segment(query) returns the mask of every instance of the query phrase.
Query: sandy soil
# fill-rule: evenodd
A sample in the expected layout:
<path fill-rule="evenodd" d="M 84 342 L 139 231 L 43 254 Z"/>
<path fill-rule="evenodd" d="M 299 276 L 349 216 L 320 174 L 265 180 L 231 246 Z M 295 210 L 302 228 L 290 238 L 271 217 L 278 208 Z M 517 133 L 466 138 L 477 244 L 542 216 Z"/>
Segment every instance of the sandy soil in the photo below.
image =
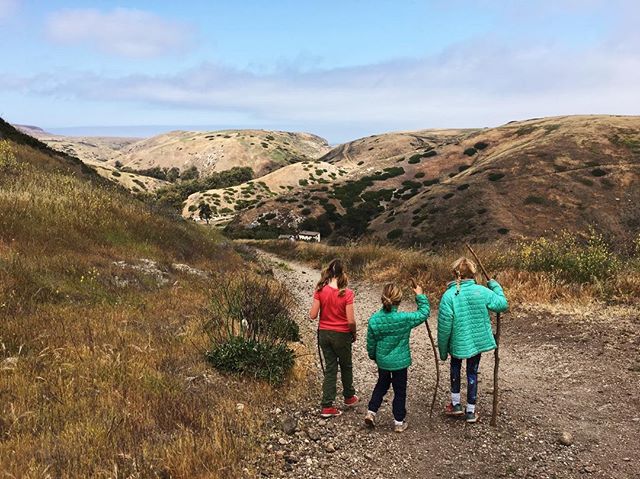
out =
<path fill-rule="evenodd" d="M 274 410 L 270 433 L 263 444 L 264 454 L 260 461 L 247 468 L 247 474 L 254 470 L 267 477 L 314 478 L 352 477 L 371 478 L 527 477 L 532 478 L 639 478 L 640 470 L 637 460 L 640 450 L 640 315 L 635 307 L 596 305 L 578 308 L 512 305 L 511 312 L 504 315 L 501 357 L 501 404 L 498 427 L 489 426 L 491 407 L 493 353 L 483 355 L 480 370 L 479 401 L 480 422 L 474 425 L 444 416 L 441 411 L 449 398 L 449 362 L 441 363 L 442 377 L 436 410 L 431 420 L 428 413 L 435 382 L 435 365 L 425 326 L 418 327 L 412 334 L 413 365 L 410 369 L 407 405 L 409 428 L 404 434 L 393 433 L 389 393 L 378 415 L 378 427 L 372 432 L 364 427 L 363 418 L 376 378 L 376 366 L 366 355 L 365 335 L 367 318 L 378 308 L 379 286 L 360 283 L 351 284 L 356 293 L 356 313 L 361 337 L 354 345 L 355 383 L 363 403 L 353 411 L 347 411 L 340 417 L 326 421 L 318 418 L 321 374 L 319 365 L 310 383 L 308 398 L 299 404 L 281 404 Z M 300 306 L 297 312 L 306 346 L 315 353 L 316 325 L 305 318 L 318 272 L 305 266 L 265 256 L 272 264 L 276 276 L 290 287 Z M 433 305 L 439 298 L 429 298 L 433 308 L 429 321 L 435 331 L 437 310 Z M 563 432 L 571 435 L 571 445 L 562 445 L 559 440 Z M 413 308 L 409 300 L 400 307 Z"/>

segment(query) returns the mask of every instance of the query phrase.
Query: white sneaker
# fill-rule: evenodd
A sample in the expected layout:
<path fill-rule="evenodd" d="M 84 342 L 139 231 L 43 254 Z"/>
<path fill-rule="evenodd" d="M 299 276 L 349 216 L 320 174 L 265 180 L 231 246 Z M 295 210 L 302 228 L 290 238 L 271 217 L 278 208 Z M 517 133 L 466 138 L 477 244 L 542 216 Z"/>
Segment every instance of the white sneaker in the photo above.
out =
<path fill-rule="evenodd" d="M 401 433 L 407 430 L 408 426 L 408 425 L 407 421 L 404 421 L 400 424 L 395 424 L 394 427 L 394 431 L 397 433 Z"/>
<path fill-rule="evenodd" d="M 375 414 L 368 410 L 365 416 L 364 421 L 367 427 L 371 429 L 375 427 Z"/>

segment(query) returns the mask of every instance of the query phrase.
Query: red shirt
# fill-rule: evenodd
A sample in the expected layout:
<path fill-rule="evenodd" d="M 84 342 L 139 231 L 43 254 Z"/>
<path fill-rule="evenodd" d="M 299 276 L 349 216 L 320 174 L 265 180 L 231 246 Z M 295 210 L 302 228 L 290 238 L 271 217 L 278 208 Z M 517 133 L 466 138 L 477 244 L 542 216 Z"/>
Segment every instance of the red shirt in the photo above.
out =
<path fill-rule="evenodd" d="M 350 332 L 347 321 L 346 310 L 346 306 L 354 303 L 354 294 L 352 290 L 346 289 L 343 296 L 339 296 L 340 290 L 327 285 L 319 291 L 315 291 L 314 298 L 320 301 L 320 312 L 319 329 L 341 332 Z"/>

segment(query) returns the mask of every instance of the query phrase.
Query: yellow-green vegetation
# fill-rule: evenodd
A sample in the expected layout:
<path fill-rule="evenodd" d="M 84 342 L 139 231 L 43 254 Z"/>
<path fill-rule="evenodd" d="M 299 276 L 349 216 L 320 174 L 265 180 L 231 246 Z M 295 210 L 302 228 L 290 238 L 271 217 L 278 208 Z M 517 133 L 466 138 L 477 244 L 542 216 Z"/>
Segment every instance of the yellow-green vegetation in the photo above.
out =
<path fill-rule="evenodd" d="M 206 351 L 212 346 L 205 326 L 210 319 L 211 277 L 220 278 L 240 269 L 250 269 L 232 246 L 208 229 L 163 215 L 117 188 L 112 187 L 68 159 L 39 148 L 6 141 L 0 142 L 0 405 L 0 469 L 6 477 L 188 477 L 239 478 L 242 461 L 255 450 L 265 403 L 283 395 L 264 382 L 238 379 L 220 374 L 206 362 Z"/>
<path fill-rule="evenodd" d="M 547 302 L 566 301 L 585 302 L 605 299 L 609 300 L 634 301 L 640 293 L 640 236 L 635 251 L 625 255 L 614 251 L 602 237 L 593 232 L 583 236 L 562 233 L 556 237 L 524 241 L 513 246 L 501 244 L 474 246 L 477 252 L 490 272 L 508 289 L 510 298 L 515 302 Z M 453 279 L 450 266 L 457 257 L 470 255 L 463 245 L 437 251 L 429 251 L 376 244 L 351 244 L 344 246 L 270 240 L 249 243 L 292 260 L 308 263 L 319 269 L 336 257 L 343 259 L 351 276 L 357 279 L 373 282 L 397 281 L 407 286 L 411 277 L 420 278 L 427 292 L 435 298 L 444 290 L 446 283 Z"/>

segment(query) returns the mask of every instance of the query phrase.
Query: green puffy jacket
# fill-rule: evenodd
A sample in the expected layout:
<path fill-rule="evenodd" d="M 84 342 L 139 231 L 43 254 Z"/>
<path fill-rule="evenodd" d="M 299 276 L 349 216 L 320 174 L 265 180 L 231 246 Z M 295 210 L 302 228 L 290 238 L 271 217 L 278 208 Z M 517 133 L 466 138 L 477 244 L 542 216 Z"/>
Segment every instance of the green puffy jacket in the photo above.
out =
<path fill-rule="evenodd" d="M 411 357 L 409 343 L 411 330 L 424 322 L 430 314 L 430 306 L 426 295 L 420 294 L 415 297 L 418 309 L 414 312 L 399 312 L 394 305 L 389 313 L 382 309 L 372 315 L 368 322 L 367 341 L 367 347 L 369 358 L 375 361 L 380 369 L 394 371 L 406 368 L 411 365 Z"/>
<path fill-rule="evenodd" d="M 495 349 L 496 345 L 492 330 L 489 311 L 502 312 L 508 310 L 508 302 L 499 283 L 494 280 L 490 280 L 486 287 L 476 284 L 475 280 L 470 279 L 461 281 L 460 290 L 458 294 L 455 281 L 450 283 L 440 302 L 438 318 L 438 346 L 441 360 L 446 360 L 449 354 L 456 358 L 463 359 L 469 358 L 481 353 Z"/>

